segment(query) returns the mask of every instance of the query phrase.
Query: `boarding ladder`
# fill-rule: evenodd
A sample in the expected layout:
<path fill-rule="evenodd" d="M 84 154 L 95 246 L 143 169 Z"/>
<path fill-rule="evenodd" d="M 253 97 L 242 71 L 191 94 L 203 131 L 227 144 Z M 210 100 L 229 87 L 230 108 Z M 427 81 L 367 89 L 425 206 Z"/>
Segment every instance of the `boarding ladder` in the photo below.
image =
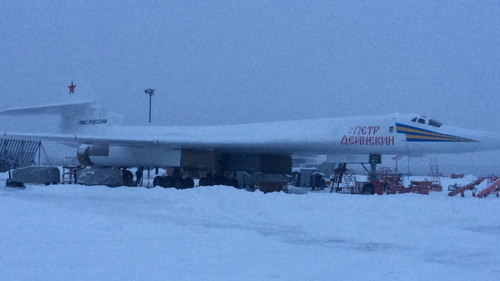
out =
<path fill-rule="evenodd" d="M 441 180 L 440 176 L 441 176 L 438 168 L 437 159 L 432 159 L 430 163 L 430 169 L 429 178 L 430 176 L 432 181 L 431 190 L 434 191 L 442 191 Z"/>
<path fill-rule="evenodd" d="M 354 194 L 358 194 L 361 193 L 360 186 L 360 185 L 357 181 L 355 173 L 351 171 L 346 169 L 343 176 L 343 186 L 341 190 L 342 193 Z"/>
<path fill-rule="evenodd" d="M 346 170 L 346 163 L 339 163 L 337 168 L 335 169 L 334 170 L 334 175 L 331 181 L 331 188 L 330 192 L 338 192 L 339 190 L 340 183 L 342 183 L 342 179 L 344 174 Z"/>
<path fill-rule="evenodd" d="M 480 192 L 477 196 L 478 198 L 482 198 L 488 196 L 489 194 L 496 193 L 496 196 L 499 197 L 500 187 L 500 178 L 497 178 L 492 184 L 490 180 L 490 182 L 491 184 L 486 188 Z"/>
<path fill-rule="evenodd" d="M 451 190 L 448 194 L 448 196 L 454 196 L 460 193 L 462 197 L 464 197 L 464 193 L 466 190 L 470 190 L 473 191 L 473 196 L 475 196 L 476 186 L 482 183 L 485 179 L 486 178 L 478 178 L 478 179 L 466 185 L 455 189 L 456 190 Z"/>

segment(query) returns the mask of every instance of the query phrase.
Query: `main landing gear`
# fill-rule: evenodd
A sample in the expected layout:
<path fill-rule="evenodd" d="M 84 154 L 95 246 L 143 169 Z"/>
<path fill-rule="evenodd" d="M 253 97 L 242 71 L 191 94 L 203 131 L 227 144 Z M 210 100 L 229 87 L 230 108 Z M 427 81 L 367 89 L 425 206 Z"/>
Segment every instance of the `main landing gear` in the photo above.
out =
<path fill-rule="evenodd" d="M 382 194 L 381 189 L 380 183 L 377 178 L 376 165 L 381 163 L 381 155 L 375 154 L 370 154 L 368 163 L 371 165 L 369 171 L 364 164 L 365 163 L 360 163 L 366 171 L 368 175 L 368 181 L 361 186 L 357 185 L 349 189 L 348 193 L 355 194 Z M 346 163 L 339 163 L 339 167 L 335 169 L 335 173 L 332 179 L 331 188 L 330 192 L 341 192 L 342 188 L 339 187 L 342 182 L 343 176 L 346 171 Z"/>
<path fill-rule="evenodd" d="M 170 188 L 185 189 L 194 187 L 194 181 L 191 177 L 187 176 L 183 177 L 183 171 L 181 171 L 181 168 L 167 168 L 167 176 L 156 176 L 153 181 L 153 187 L 160 186 L 166 188 Z"/>

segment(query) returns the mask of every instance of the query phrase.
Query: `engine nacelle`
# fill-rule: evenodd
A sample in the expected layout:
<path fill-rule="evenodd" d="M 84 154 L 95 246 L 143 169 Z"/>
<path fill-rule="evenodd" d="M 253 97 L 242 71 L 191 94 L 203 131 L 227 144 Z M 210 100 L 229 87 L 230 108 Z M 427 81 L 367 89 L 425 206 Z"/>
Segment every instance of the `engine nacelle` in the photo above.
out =
<path fill-rule="evenodd" d="M 120 147 L 104 145 L 81 145 L 77 152 L 77 158 L 81 164 L 89 166 L 97 165 L 102 166 L 127 167 L 170 167 L 176 167 L 180 166 L 181 152 L 180 150 L 168 150 L 151 147 Z"/>
<path fill-rule="evenodd" d="M 271 174 L 286 174 L 291 172 L 291 156 L 287 155 L 271 155 L 228 153 L 218 153 L 214 151 L 178 150 L 166 150 L 152 146 L 144 147 L 120 147 L 104 145 L 81 145 L 77 152 L 77 157 L 80 163 L 87 166 L 91 166 L 134 167 L 183 167 L 189 169 L 211 170 L 220 168 L 226 171 L 238 171 L 261 172 Z"/>

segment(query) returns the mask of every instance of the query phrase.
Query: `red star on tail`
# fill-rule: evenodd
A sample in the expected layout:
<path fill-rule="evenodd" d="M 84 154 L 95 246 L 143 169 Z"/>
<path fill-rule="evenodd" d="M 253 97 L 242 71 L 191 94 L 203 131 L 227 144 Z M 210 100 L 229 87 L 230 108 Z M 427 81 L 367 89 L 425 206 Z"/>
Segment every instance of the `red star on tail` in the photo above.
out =
<path fill-rule="evenodd" d="M 69 94 L 74 94 L 74 90 L 76 86 L 76 85 L 73 84 L 73 81 L 72 81 L 70 86 L 68 86 L 69 90 Z"/>

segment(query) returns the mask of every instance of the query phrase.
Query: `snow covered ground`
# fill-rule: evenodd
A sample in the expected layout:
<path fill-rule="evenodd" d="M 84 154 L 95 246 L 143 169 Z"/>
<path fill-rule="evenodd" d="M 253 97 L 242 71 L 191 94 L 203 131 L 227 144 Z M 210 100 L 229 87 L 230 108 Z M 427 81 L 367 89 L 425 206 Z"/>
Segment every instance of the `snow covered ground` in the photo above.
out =
<path fill-rule="evenodd" d="M 31 185 L 24 190 L 4 187 L 4 175 L 0 185 L 0 280 L 318 280 L 498 280 L 500 276 L 500 199 L 492 196 L 481 199 L 471 197 L 470 191 L 465 197 L 448 197 L 446 191 L 425 196 L 413 194 L 374 196 L 349 195 L 312 192 L 297 194 L 249 192 L 221 186 L 196 188 L 188 190 L 66 185 L 41 186 Z M 458 180 L 443 179 L 444 188 Z M 471 177 L 458 181 L 468 183 Z"/>

